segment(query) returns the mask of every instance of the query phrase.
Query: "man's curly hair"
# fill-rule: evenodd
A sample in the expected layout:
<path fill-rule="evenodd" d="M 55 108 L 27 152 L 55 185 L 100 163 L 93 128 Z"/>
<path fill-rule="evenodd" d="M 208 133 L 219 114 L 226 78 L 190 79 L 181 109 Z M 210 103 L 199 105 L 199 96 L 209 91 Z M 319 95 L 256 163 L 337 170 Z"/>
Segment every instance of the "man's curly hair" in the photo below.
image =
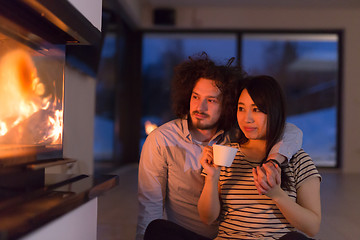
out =
<path fill-rule="evenodd" d="M 239 67 L 231 67 L 234 58 L 231 58 L 226 65 L 219 66 L 209 59 L 207 54 L 204 51 L 202 54 L 191 57 L 186 61 L 176 66 L 174 70 L 174 77 L 172 83 L 172 94 L 173 110 L 175 115 L 180 118 L 184 118 L 189 117 L 190 112 L 190 101 L 193 89 L 196 83 L 200 78 L 204 78 L 214 80 L 217 86 L 221 92 L 223 97 L 222 104 L 222 111 L 218 127 L 226 131 L 230 129 L 236 122 L 236 95 L 235 91 L 239 82 L 244 78 L 245 72 Z"/>

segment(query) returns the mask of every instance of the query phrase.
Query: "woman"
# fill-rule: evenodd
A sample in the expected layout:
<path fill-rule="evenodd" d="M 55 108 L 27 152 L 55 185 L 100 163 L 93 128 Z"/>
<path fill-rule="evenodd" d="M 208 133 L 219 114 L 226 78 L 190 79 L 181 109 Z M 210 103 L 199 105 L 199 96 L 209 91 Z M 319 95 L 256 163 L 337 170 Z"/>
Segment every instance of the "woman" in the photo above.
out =
<path fill-rule="evenodd" d="M 205 184 L 198 203 L 198 210 L 202 221 L 208 224 L 219 219 L 220 223 L 217 239 L 309 239 L 296 230 L 300 231 L 311 237 L 318 232 L 321 220 L 320 183 L 321 178 L 309 155 L 302 150 L 298 151 L 289 162 L 282 163 L 281 170 L 278 164 L 262 165 L 269 151 L 281 138 L 285 122 L 285 105 L 282 91 L 276 80 L 268 76 L 249 77 L 242 85 L 239 90 L 237 117 L 240 133 L 236 142 L 230 145 L 239 149 L 231 168 L 215 166 L 213 160 L 212 147 L 205 147 L 201 161 L 204 170 Z"/>

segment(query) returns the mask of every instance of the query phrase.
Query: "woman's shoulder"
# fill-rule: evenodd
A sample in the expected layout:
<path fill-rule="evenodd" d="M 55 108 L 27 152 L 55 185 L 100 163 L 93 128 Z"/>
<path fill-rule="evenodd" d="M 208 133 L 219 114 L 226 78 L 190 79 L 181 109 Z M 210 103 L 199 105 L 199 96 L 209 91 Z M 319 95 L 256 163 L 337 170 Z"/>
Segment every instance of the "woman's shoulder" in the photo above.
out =
<path fill-rule="evenodd" d="M 319 177 L 321 180 L 321 177 L 315 164 L 309 154 L 302 149 L 293 155 L 293 156 L 289 161 L 289 167 L 291 168 L 298 186 L 302 184 L 299 184 L 306 179 L 310 177 L 315 176 Z"/>
<path fill-rule="evenodd" d="M 295 153 L 289 161 L 289 165 L 294 167 L 295 168 L 303 167 L 306 165 L 315 165 L 312 159 L 309 154 L 302 149 L 299 150 L 299 151 Z"/>
<path fill-rule="evenodd" d="M 305 158 L 309 158 L 311 159 L 310 155 L 302 149 L 301 149 L 297 151 L 292 157 L 290 161 L 293 160 L 293 161 L 296 160 L 300 160 Z"/>

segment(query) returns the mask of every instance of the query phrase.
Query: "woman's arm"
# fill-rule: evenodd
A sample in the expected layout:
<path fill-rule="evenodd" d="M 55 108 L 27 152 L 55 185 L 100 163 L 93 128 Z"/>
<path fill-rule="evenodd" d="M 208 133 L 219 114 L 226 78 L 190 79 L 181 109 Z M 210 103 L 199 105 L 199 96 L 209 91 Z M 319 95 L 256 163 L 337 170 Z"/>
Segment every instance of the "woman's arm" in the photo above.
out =
<path fill-rule="evenodd" d="M 314 236 L 319 231 L 321 220 L 320 181 L 319 177 L 311 177 L 305 180 L 297 191 L 297 202 L 294 202 L 280 186 L 281 182 L 280 177 L 281 171 L 278 166 L 264 166 L 266 173 L 264 173 L 260 168 L 253 171 L 254 179 L 257 179 L 254 184 L 258 184 L 260 188 L 266 189 L 266 184 L 260 179 L 267 179 L 267 184 L 271 187 L 263 192 L 265 194 L 273 200 L 282 213 L 292 226 L 303 232 L 309 236 Z M 263 174 L 267 174 L 265 178 Z M 269 181 L 272 177 L 273 179 Z"/>
<path fill-rule="evenodd" d="M 218 184 L 220 173 L 220 167 L 213 163 L 213 158 L 212 147 L 205 147 L 200 161 L 206 173 L 205 182 L 201 195 L 198 202 L 198 211 L 201 219 L 204 223 L 209 224 L 213 223 L 218 217 L 220 213 L 220 204 L 219 195 Z"/>
<path fill-rule="evenodd" d="M 272 197 L 278 207 L 289 222 L 295 227 L 299 230 L 305 233 L 309 236 L 313 236 L 319 231 L 321 220 L 321 214 L 320 191 L 320 181 L 318 177 L 313 177 L 306 180 L 298 190 L 298 196 L 297 203 L 292 201 L 286 193 L 282 189 Z"/>
<path fill-rule="evenodd" d="M 218 217 L 220 213 L 220 203 L 218 189 L 218 182 L 219 181 L 214 178 L 212 178 L 206 177 L 204 187 L 201 195 L 198 202 L 198 210 L 200 217 L 201 220 L 206 224 L 210 224 L 214 222 Z"/>

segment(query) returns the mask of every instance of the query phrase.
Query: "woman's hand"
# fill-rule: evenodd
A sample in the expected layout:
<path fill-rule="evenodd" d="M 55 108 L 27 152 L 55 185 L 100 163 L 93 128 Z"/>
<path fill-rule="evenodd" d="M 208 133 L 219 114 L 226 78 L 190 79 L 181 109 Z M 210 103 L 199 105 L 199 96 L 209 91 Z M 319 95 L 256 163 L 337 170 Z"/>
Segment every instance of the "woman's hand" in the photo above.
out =
<path fill-rule="evenodd" d="M 204 169 L 206 174 L 207 174 L 207 178 L 214 178 L 218 179 L 220 174 L 220 171 L 221 167 L 215 164 L 214 165 L 213 153 L 213 149 L 211 146 L 208 146 L 204 147 L 200 161 L 200 162 Z"/>
<path fill-rule="evenodd" d="M 218 217 L 220 213 L 219 186 L 220 167 L 214 164 L 213 157 L 213 148 L 207 145 L 203 150 L 202 157 L 201 155 L 200 162 L 203 167 L 206 174 L 204 186 L 198 202 L 198 210 L 200 218 L 205 224 L 210 224 L 214 222 Z"/>
<path fill-rule="evenodd" d="M 266 195 L 271 198 L 275 197 L 279 192 L 280 191 L 282 191 L 281 186 L 280 188 L 281 182 L 281 170 L 279 166 L 270 162 L 266 162 L 268 163 L 264 163 L 261 167 L 259 166 L 253 169 L 253 172 L 254 182 L 259 194 L 263 194 Z"/>

